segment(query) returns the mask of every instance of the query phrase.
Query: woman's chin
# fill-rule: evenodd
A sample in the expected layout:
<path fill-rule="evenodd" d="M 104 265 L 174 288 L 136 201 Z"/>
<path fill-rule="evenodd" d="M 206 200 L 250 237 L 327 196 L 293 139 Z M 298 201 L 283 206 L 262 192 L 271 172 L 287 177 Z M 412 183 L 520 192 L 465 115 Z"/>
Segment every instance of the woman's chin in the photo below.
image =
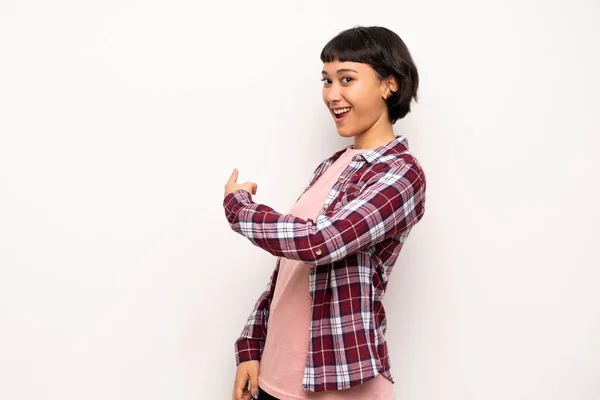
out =
<path fill-rule="evenodd" d="M 337 131 L 339 136 L 347 138 L 355 136 L 355 133 L 351 131 L 347 130 L 343 128 L 338 128 Z"/>

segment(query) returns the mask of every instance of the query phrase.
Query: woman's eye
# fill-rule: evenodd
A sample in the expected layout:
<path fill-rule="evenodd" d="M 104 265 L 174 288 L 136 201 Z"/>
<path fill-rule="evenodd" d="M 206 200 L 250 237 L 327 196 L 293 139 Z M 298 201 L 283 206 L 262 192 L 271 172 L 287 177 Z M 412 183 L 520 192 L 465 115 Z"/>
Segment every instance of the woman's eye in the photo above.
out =
<path fill-rule="evenodd" d="M 343 83 L 349 83 L 354 79 L 351 77 L 343 77 L 342 80 Z M 321 81 L 325 84 L 327 85 L 332 83 L 331 79 L 327 78 L 322 78 Z"/>

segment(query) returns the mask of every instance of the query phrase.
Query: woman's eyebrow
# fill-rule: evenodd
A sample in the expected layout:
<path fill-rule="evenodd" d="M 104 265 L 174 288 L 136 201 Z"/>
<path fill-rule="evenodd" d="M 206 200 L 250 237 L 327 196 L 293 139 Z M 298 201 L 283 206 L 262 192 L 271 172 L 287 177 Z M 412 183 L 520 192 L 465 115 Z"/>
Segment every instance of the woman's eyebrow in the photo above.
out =
<path fill-rule="evenodd" d="M 359 73 L 355 70 L 347 68 L 342 68 L 344 69 L 339 69 L 336 71 L 337 73 L 346 72 L 350 72 Z M 324 69 L 322 72 L 323 75 L 328 75 L 328 74 Z"/>

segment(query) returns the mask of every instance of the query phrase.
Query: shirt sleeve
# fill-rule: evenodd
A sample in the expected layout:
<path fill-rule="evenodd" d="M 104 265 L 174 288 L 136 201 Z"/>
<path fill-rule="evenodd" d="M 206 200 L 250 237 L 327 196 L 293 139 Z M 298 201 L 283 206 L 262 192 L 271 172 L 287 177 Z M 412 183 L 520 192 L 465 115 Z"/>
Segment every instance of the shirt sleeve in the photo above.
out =
<path fill-rule="evenodd" d="M 402 162 L 374 175 L 357 196 L 331 215 L 322 214 L 315 221 L 311 219 L 306 220 L 287 214 L 280 214 L 270 207 L 253 202 L 251 193 L 241 189 L 228 194 L 223 201 L 226 217 L 232 229 L 247 238 L 255 245 L 276 256 L 297 260 L 313 266 L 331 263 L 343 258 L 350 254 L 369 247 L 388 238 L 408 230 L 421 219 L 424 211 L 425 189 L 425 178 L 419 165 Z"/>
<path fill-rule="evenodd" d="M 235 352 L 236 366 L 243 362 L 251 360 L 261 360 L 266 338 L 267 325 L 271 302 L 278 272 L 280 259 L 278 259 L 274 270 L 270 277 L 265 291 L 259 297 L 254 306 L 240 335 L 235 342 Z"/>

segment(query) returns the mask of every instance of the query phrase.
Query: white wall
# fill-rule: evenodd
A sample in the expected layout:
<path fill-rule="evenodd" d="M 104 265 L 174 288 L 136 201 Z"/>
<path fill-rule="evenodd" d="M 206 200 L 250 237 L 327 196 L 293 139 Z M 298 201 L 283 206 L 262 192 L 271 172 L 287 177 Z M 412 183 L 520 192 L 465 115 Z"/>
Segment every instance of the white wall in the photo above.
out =
<path fill-rule="evenodd" d="M 101 1 L 1 1 L 0 8 L 0 399 L 36 399 L 85 400 L 229 399 L 235 370 L 233 344 L 274 265 L 274 258 L 229 229 L 222 210 L 223 186 L 234 166 L 240 168 L 240 181 L 253 180 L 260 186 L 255 200 L 287 213 L 317 163 L 349 142 L 339 138 L 321 100 L 319 50 L 337 32 L 355 25 L 384 25 L 396 31 L 408 44 L 421 74 L 420 102 L 394 129 L 407 136 L 428 177 L 428 209 L 403 249 L 387 291 L 388 338 L 399 400 L 599 400 L 600 396 L 600 260 L 598 253 L 600 110 L 600 4 L 596 1 L 459 1 L 227 2 L 115 0 Z"/>

